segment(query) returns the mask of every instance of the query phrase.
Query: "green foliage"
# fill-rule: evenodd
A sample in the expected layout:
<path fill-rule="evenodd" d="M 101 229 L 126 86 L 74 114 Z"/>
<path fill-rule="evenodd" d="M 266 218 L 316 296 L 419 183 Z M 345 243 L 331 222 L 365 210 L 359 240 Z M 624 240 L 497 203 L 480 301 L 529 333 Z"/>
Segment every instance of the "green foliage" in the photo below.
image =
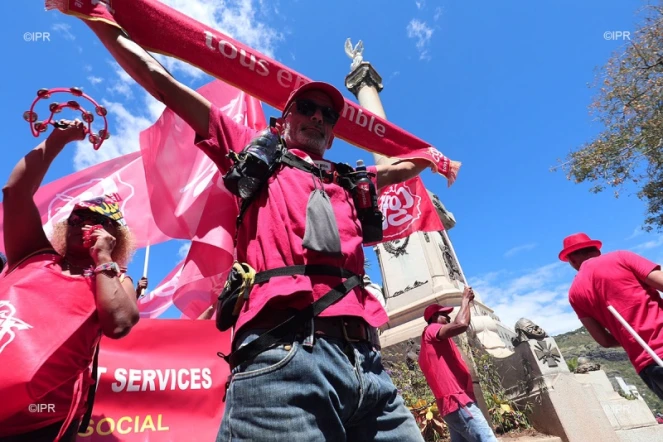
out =
<path fill-rule="evenodd" d="M 530 411 L 529 405 L 521 410 L 517 409 L 514 403 L 508 399 L 493 361 L 492 356 L 480 350 L 476 347 L 472 347 L 472 352 L 476 366 L 476 371 L 494 428 L 496 433 L 500 434 L 532 428 L 527 418 L 526 413 Z"/>
<path fill-rule="evenodd" d="M 627 182 L 639 189 L 638 196 L 647 203 L 647 214 L 644 229 L 663 228 L 663 112 L 663 42 L 663 7 L 659 0 L 659 5 L 649 5 L 644 8 L 645 13 L 642 24 L 623 48 L 612 56 L 601 70 L 594 85 L 598 92 L 590 106 L 592 112 L 604 129 L 596 138 L 568 155 L 566 161 L 553 169 L 561 168 L 566 171 L 568 179 L 578 183 L 588 182 L 595 184 L 590 190 L 595 193 L 603 191 L 608 187 L 615 188 L 615 197 Z"/>
<path fill-rule="evenodd" d="M 449 433 L 446 425 L 440 415 L 433 395 L 422 372 L 416 363 L 407 364 L 403 362 L 390 363 L 387 372 L 388 372 L 404 400 L 406 405 L 412 412 L 426 442 L 449 441 Z"/>
<path fill-rule="evenodd" d="M 573 357 L 573 358 L 566 359 L 567 365 L 569 369 L 572 373 L 577 369 L 578 365 L 578 359 L 577 357 Z"/>

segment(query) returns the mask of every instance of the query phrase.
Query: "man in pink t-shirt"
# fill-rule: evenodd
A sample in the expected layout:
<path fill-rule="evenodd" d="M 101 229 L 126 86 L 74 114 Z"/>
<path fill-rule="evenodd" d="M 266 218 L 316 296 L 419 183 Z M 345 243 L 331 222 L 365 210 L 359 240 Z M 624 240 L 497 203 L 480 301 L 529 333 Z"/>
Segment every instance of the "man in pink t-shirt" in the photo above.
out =
<path fill-rule="evenodd" d="M 455 319 L 451 321 L 449 314 L 453 311 L 453 307 L 447 307 L 436 304 L 429 305 L 424 312 L 424 318 L 428 324 L 422 334 L 418 363 L 435 397 L 439 412 L 449 429 L 451 442 L 497 442 L 494 433 L 476 403 L 470 372 L 452 338 L 465 332 L 470 324 L 470 307 L 474 297 L 471 287 L 466 287 L 462 296 L 461 306 Z"/>
<path fill-rule="evenodd" d="M 382 366 L 377 328 L 389 320 L 379 301 L 364 289 L 361 282 L 364 272 L 363 227 L 346 181 L 336 180 L 334 173 L 342 170 L 322 157 L 332 146 L 334 127 L 345 105 L 343 95 L 330 84 L 314 82 L 303 85 L 291 94 L 280 117 L 279 128 L 287 149 L 304 168 L 281 164 L 252 201 L 243 215 L 236 241 L 237 261 L 247 264 L 257 272 L 256 281 L 243 305 L 234 328 L 233 354 L 228 358 L 232 371 L 226 394 L 224 417 L 217 440 L 346 440 L 421 441 L 422 437 L 411 414 Z M 255 132 L 228 119 L 203 96 L 178 82 L 144 50 L 116 28 L 101 22 L 87 22 L 118 62 L 141 86 L 171 109 L 193 128 L 196 134 L 195 144 L 215 162 L 223 175 L 234 165 L 228 155 L 243 151 L 247 145 L 260 148 Z M 413 178 L 432 164 L 424 160 L 405 160 L 366 169 L 377 189 Z M 331 293 L 348 291 L 313 319 L 287 322 L 294 324 L 287 335 L 274 338 L 274 329 Z M 288 271 L 265 280 L 259 276 L 285 267 Z M 291 271 L 296 265 L 307 270 Z M 217 311 L 217 325 L 223 312 Z"/>
<path fill-rule="evenodd" d="M 658 357 L 663 357 L 663 301 L 658 291 L 663 289 L 663 273 L 659 265 L 629 251 L 616 251 L 602 255 L 600 250 L 603 244 L 599 241 L 590 239 L 585 233 L 578 233 L 564 238 L 563 249 L 559 255 L 559 259 L 570 264 L 578 272 L 569 290 L 569 302 L 584 326 L 593 338 L 603 347 L 623 347 L 635 369 L 650 389 L 663 399 L 663 367 L 658 366 L 650 355 L 618 320 L 607 307 L 612 306 L 652 350 Z"/>

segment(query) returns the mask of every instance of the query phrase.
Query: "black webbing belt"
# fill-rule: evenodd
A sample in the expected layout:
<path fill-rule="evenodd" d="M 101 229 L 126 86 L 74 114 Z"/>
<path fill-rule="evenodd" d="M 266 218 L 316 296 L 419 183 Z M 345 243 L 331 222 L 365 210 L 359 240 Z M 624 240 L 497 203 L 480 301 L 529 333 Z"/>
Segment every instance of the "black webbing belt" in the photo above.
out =
<path fill-rule="evenodd" d="M 82 433 L 86 432 L 90 422 L 93 410 L 95 396 L 99 381 L 98 376 L 98 360 L 100 348 L 100 344 L 97 344 L 95 351 L 93 360 L 92 375 L 94 382 L 89 388 L 87 400 L 87 409 L 85 413 L 79 426 L 78 432 Z"/>
<path fill-rule="evenodd" d="M 335 276 L 347 279 L 343 283 L 339 284 L 312 304 L 301 310 L 280 324 L 261 335 L 257 339 L 227 355 L 217 354 L 228 362 L 231 369 L 246 361 L 255 357 L 265 350 L 280 342 L 285 336 L 296 331 L 305 322 L 318 315 L 328 307 L 342 298 L 353 289 L 363 283 L 363 277 L 342 268 L 325 265 L 298 265 L 269 270 L 256 274 L 255 284 L 263 283 L 274 277 L 281 276 L 289 276 L 298 274 L 311 276 L 316 275 Z"/>

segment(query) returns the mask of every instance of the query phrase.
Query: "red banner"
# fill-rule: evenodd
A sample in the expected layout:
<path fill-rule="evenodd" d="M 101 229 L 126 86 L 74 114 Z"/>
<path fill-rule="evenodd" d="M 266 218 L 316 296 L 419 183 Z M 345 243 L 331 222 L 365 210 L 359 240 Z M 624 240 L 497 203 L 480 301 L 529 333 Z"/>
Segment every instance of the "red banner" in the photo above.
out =
<path fill-rule="evenodd" d="M 406 237 L 418 231 L 440 231 L 444 228 L 434 206 L 420 177 L 415 177 L 403 183 L 392 185 L 381 190 L 378 203 L 384 217 L 383 222 L 383 242 L 392 241 Z"/>
<path fill-rule="evenodd" d="M 215 328 L 214 320 L 175 320 L 141 319 L 128 336 L 118 340 L 102 338 L 99 362 L 99 382 L 91 421 L 86 432 L 78 435 L 78 442 L 122 442 L 211 441 L 215 440 L 223 415 L 224 407 L 225 386 L 229 372 L 228 364 L 217 356 L 217 352 L 228 353 L 230 345 L 230 332 L 222 333 Z"/>

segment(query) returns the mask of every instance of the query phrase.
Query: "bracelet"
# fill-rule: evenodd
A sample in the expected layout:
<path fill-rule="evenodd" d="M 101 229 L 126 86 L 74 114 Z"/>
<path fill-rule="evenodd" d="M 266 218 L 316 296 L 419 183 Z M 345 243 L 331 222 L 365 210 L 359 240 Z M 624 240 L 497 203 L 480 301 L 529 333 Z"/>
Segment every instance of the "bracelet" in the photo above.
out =
<path fill-rule="evenodd" d="M 119 266 L 116 262 L 111 262 L 109 263 L 105 263 L 98 266 L 94 269 L 94 274 L 98 274 L 104 272 L 111 271 L 115 273 L 114 277 L 115 276 L 119 276 L 121 272 Z"/>

